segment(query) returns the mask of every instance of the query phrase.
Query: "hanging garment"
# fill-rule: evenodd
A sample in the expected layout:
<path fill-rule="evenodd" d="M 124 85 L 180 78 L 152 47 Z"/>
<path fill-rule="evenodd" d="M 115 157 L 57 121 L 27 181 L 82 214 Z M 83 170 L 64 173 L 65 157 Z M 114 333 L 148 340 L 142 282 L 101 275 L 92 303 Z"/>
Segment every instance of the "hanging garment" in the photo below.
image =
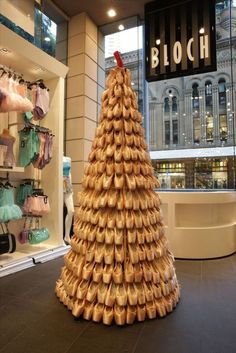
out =
<path fill-rule="evenodd" d="M 38 134 L 35 130 L 36 129 L 28 128 L 27 127 L 20 131 L 19 132 L 19 164 L 21 167 L 25 167 L 29 165 L 32 161 L 36 160 L 39 154 L 40 142 Z"/>
<path fill-rule="evenodd" d="M 15 159 L 13 151 L 13 146 L 15 142 L 15 138 L 8 133 L 9 134 L 4 134 L 3 132 L 0 136 L 0 145 L 6 146 L 7 148 L 4 160 L 3 165 L 7 167 L 11 167 L 15 165 Z M 4 131 L 7 131 L 7 129 L 4 129 Z"/>
<path fill-rule="evenodd" d="M 23 130 L 19 131 L 19 162 L 20 166 L 25 167 L 32 163 L 35 168 L 42 169 L 49 163 L 52 158 L 53 143 L 53 139 L 54 135 L 51 134 L 46 128 L 42 128 L 38 126 L 31 125 L 24 128 Z"/>
<path fill-rule="evenodd" d="M 37 87 L 36 93 L 36 97 L 35 106 L 33 110 L 33 119 L 36 120 L 40 120 L 44 118 L 48 112 L 49 110 L 49 93 L 47 89 L 45 88 L 43 88 Z"/>
<path fill-rule="evenodd" d="M 21 183 L 17 190 L 16 199 L 16 204 L 20 205 L 18 206 L 23 206 L 25 201 L 28 196 L 32 195 L 33 191 L 33 187 L 32 183 L 23 183 L 22 185 Z"/>
<path fill-rule="evenodd" d="M 26 112 L 31 111 L 33 110 L 33 106 L 29 99 L 27 97 L 27 88 L 25 84 L 21 84 L 14 78 L 10 76 L 5 72 L 0 79 L 0 88 L 1 92 L 0 97 L 0 112 L 6 112 L 13 111 Z"/>
<path fill-rule="evenodd" d="M 9 188 L 1 187 L 0 190 L 0 222 L 3 223 L 13 220 L 21 219 L 22 217 L 22 212 L 19 206 L 17 206 L 14 202 L 13 188 Z"/>

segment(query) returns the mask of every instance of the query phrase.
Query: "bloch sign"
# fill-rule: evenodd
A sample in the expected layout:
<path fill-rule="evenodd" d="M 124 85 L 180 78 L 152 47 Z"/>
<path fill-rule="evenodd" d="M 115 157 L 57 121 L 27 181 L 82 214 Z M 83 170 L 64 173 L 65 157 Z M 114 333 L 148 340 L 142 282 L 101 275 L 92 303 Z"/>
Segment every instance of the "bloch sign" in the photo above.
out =
<path fill-rule="evenodd" d="M 161 1 L 156 1 L 145 5 L 145 46 L 146 68 L 146 77 L 147 81 L 155 81 L 182 76 L 191 75 L 216 70 L 215 24 L 215 0 L 203 0 L 205 1 L 193 0 L 178 1 L 172 0 Z"/>

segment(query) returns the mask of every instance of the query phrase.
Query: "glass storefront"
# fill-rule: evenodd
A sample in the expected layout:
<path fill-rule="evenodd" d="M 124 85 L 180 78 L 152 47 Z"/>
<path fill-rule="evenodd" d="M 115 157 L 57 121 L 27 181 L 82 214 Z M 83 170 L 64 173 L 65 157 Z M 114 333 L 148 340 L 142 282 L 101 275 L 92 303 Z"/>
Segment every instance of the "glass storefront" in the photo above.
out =
<path fill-rule="evenodd" d="M 148 83 L 148 129 L 149 147 L 156 172 L 160 180 L 165 180 L 161 184 L 163 189 L 169 188 L 202 189 L 212 190 L 227 189 L 235 189 L 235 168 L 234 164 L 235 148 L 235 52 L 234 46 L 236 25 L 236 1 L 216 1 L 215 9 L 216 21 L 216 39 L 217 71 L 192 76 L 188 76 L 156 82 Z M 179 165 L 185 165 L 179 171 Z"/>
<path fill-rule="evenodd" d="M 233 45 L 236 37 L 236 1 L 216 1 L 215 7 L 216 25 L 216 39 L 217 71 L 201 74 L 148 83 L 143 80 L 143 44 L 141 32 L 143 28 L 138 21 L 129 29 L 105 36 L 105 58 L 106 74 L 115 64 L 112 54 L 114 50 L 120 50 L 125 66 L 131 70 L 134 88 L 138 94 L 139 100 L 139 108 L 144 117 L 144 124 L 151 157 L 156 176 L 160 179 L 161 189 L 181 190 L 185 189 L 208 190 L 235 189 L 235 66 L 235 49 Z"/>

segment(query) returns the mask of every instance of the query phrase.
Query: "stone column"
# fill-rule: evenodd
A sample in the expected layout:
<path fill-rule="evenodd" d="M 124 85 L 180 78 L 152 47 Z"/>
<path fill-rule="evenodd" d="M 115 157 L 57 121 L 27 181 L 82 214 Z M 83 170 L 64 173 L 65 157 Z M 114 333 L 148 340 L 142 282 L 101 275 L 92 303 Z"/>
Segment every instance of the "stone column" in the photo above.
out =
<path fill-rule="evenodd" d="M 202 99 L 199 99 L 199 106 L 200 124 L 200 129 L 201 133 L 200 140 L 200 144 L 206 144 L 206 115 L 205 98 L 205 88 L 200 88 L 199 91 L 199 97 L 202 97 Z"/>
<path fill-rule="evenodd" d="M 192 147 L 193 141 L 193 122 L 192 103 L 192 92 L 191 90 L 187 90 L 184 95 L 185 99 L 185 112 L 186 116 L 184 116 L 184 117 L 186 121 L 186 125 L 185 123 L 186 129 L 185 133 L 186 135 L 186 142 L 189 143 L 189 141 Z M 188 148 L 190 146 L 189 144 Z M 186 146 L 186 143 L 185 144 Z"/>
<path fill-rule="evenodd" d="M 66 97 L 67 102 L 65 132 L 66 130 L 66 149 L 65 154 L 72 158 L 72 178 L 74 190 L 74 197 L 75 207 L 77 204 L 77 192 L 81 190 L 82 179 L 94 136 L 97 121 L 98 97 L 104 85 L 104 69 L 105 63 L 102 36 L 98 34 L 97 26 L 91 20 L 86 13 L 81 13 L 71 18 L 69 23 L 68 40 L 68 64 L 69 68 Z"/>

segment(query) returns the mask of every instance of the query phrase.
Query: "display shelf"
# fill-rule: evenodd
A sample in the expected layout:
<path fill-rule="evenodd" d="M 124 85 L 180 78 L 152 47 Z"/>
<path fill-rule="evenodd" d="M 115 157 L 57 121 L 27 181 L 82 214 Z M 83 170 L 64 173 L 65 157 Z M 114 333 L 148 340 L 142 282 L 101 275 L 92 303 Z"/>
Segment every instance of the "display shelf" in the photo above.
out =
<path fill-rule="evenodd" d="M 23 167 L 17 167 L 17 166 L 12 168 L 0 167 L 0 172 L 4 172 L 15 173 L 23 173 L 25 172 L 25 168 Z"/>
<path fill-rule="evenodd" d="M 32 165 L 23 168 L 19 167 L 9 168 L 0 168 L 0 172 L 9 174 L 10 181 L 19 182 L 23 179 L 31 179 L 40 180 L 40 185 L 45 191 L 49 198 L 51 211 L 47 216 L 42 217 L 41 226 L 48 228 L 50 237 L 47 241 L 37 245 L 22 245 L 17 241 L 16 253 L 0 255 L 0 277 L 34 265 L 38 262 L 46 261 L 61 255 L 67 251 L 67 246 L 64 245 L 63 236 L 63 168 L 62 161 L 63 155 L 64 121 L 64 103 L 65 77 L 68 71 L 68 67 L 25 40 L 4 26 L 0 24 L 0 47 L 6 48 L 5 54 L 0 53 L 0 63 L 9 67 L 14 68 L 15 72 L 22 74 L 25 80 L 30 81 L 35 81 L 41 78 L 50 91 L 50 106 L 48 114 L 44 119 L 40 121 L 40 125 L 49 129 L 53 132 L 54 136 L 53 145 L 53 157 L 49 164 L 42 170 L 34 169 Z M 6 122 L 7 126 L 3 126 L 0 128 L 9 128 L 11 133 L 16 139 L 15 147 L 18 143 L 18 132 L 24 125 L 22 117 L 15 113 L 2 113 L 1 121 Z M 14 221 L 9 224 L 11 232 L 17 237 L 23 227 L 24 221 Z M 14 150 L 15 159 L 18 160 L 17 151 Z"/>
<path fill-rule="evenodd" d="M 68 250 L 69 246 L 66 245 L 54 247 L 56 246 L 54 245 L 42 243 L 37 245 L 28 245 L 22 246 L 20 250 L 17 251 L 12 254 L 4 254 L 0 256 L 0 277 L 13 273 L 17 272 L 23 269 L 34 266 L 35 264 L 45 262 L 60 256 L 64 255 Z"/>

